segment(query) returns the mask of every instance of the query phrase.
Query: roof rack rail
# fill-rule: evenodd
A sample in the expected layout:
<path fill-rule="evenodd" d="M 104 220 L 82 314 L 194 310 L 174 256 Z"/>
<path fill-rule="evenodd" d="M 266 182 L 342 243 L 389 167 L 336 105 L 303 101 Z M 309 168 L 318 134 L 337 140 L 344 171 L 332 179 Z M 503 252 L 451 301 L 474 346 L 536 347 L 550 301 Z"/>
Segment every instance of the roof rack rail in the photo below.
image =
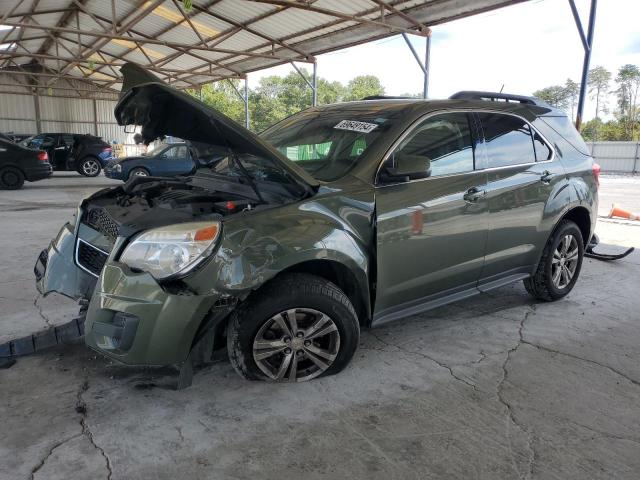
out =
<path fill-rule="evenodd" d="M 476 100 L 501 101 L 548 107 L 550 106 L 540 98 L 519 95 L 497 92 L 473 91 L 461 91 L 454 94 L 449 97 L 451 99 Z"/>
<path fill-rule="evenodd" d="M 367 96 L 362 98 L 361 101 L 372 100 L 397 99 L 412 99 L 415 97 L 399 96 L 395 96 L 377 95 L 373 95 L 371 96 Z"/>

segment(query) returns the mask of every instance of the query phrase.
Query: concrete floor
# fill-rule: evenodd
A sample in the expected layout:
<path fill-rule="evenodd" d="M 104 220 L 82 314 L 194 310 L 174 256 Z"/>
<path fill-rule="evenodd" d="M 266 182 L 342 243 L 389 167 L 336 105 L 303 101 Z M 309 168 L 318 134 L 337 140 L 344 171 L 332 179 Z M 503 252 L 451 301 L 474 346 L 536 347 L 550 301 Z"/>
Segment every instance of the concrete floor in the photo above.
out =
<path fill-rule="evenodd" d="M 10 369 L 0 371 L 0 479 L 73 479 L 278 478 L 365 478 L 608 479 L 639 478 L 640 464 L 640 252 L 612 264 L 586 259 L 578 286 L 565 300 L 551 304 L 535 303 L 518 284 L 362 334 L 361 345 L 351 365 L 339 375 L 292 386 L 242 381 L 224 359 L 198 373 L 191 388 L 177 392 L 164 387 L 170 379 L 166 372 L 131 370 L 112 364 L 79 344 L 21 359 Z M 66 321 L 77 309 L 73 302 L 53 296 L 38 300 L 31 271 L 37 255 L 68 217 L 80 197 L 112 182 L 68 174 L 27 186 L 20 192 L 0 192 L 0 241 L 4 244 L 0 277 L 0 341 Z M 601 212 L 607 213 L 613 200 L 640 211 L 640 177 L 604 177 L 601 189 Z M 596 230 L 610 252 L 624 245 L 640 247 L 640 223 L 602 220 Z"/>

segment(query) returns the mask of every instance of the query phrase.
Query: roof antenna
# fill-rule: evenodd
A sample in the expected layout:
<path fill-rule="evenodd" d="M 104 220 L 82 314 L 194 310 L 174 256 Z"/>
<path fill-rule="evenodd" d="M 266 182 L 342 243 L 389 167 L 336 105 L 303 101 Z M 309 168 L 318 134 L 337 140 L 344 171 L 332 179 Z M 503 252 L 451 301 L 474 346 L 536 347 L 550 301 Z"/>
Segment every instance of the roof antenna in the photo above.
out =
<path fill-rule="evenodd" d="M 502 86 L 499 92 L 500 93 L 502 93 L 504 88 L 504 84 L 502 84 Z"/>

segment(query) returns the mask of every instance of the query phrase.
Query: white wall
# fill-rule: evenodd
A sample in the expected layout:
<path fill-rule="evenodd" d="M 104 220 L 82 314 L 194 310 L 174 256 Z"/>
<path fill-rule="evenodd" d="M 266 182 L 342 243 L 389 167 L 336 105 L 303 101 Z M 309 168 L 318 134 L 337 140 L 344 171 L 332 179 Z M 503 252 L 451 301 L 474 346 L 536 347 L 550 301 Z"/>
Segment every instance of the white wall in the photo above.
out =
<path fill-rule="evenodd" d="M 0 83 L 16 85 L 0 87 L 0 132 L 8 132 L 34 134 L 41 132 L 63 133 L 96 134 L 108 142 L 125 143 L 133 143 L 132 135 L 124 133 L 124 128 L 117 125 L 113 113 L 117 96 L 100 92 L 92 93 L 90 84 L 77 82 L 56 82 L 51 90 L 38 89 L 39 95 L 35 95 L 29 85 L 25 85 L 9 74 L 0 74 Z M 36 117 L 36 101 L 38 102 L 40 123 L 39 132 Z M 80 96 L 97 96 L 102 99 L 84 98 Z M 45 91 L 53 95 L 42 95 Z M 75 92 L 74 87 L 83 91 Z M 105 94 L 112 98 L 105 99 Z"/>
<path fill-rule="evenodd" d="M 595 160 L 602 168 L 602 172 L 640 173 L 640 143 L 636 142 L 591 142 L 588 145 Z"/>

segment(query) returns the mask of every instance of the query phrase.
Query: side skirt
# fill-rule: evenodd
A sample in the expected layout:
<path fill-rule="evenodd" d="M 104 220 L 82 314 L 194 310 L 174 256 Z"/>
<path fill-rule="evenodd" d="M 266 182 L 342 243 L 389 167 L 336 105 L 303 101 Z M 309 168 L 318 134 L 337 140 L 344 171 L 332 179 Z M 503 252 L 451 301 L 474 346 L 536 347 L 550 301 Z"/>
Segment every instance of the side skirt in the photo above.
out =
<path fill-rule="evenodd" d="M 374 313 L 373 320 L 371 326 L 374 327 L 440 307 L 464 299 L 508 285 L 527 278 L 531 276 L 535 266 L 528 266 L 515 269 L 500 275 L 499 278 L 492 277 L 483 279 L 476 283 L 440 293 L 414 301 L 401 304 L 397 306 L 388 308 L 378 313 Z"/>

